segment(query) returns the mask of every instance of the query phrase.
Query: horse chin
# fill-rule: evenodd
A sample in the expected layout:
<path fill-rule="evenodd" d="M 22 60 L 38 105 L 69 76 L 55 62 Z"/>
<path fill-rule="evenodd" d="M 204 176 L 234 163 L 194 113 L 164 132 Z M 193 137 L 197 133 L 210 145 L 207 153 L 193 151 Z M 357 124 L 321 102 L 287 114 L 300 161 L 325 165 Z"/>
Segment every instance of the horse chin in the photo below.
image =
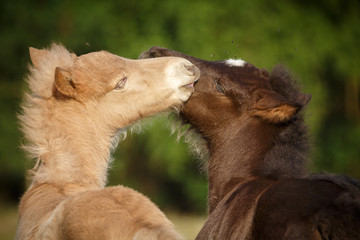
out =
<path fill-rule="evenodd" d="M 194 92 L 194 83 L 190 83 L 185 85 L 181 87 L 180 88 L 180 89 L 189 90 L 192 92 Z"/>

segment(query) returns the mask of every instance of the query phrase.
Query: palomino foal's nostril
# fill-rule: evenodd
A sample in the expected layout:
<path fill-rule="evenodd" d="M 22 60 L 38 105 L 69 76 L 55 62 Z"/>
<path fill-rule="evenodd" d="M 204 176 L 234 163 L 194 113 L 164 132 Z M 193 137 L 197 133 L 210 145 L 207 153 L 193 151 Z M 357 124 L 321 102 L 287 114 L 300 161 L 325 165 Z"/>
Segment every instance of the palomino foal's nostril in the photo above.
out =
<path fill-rule="evenodd" d="M 195 75 L 196 73 L 195 66 L 193 65 L 185 65 L 187 64 L 184 65 L 186 70 L 191 73 L 193 74 L 191 75 Z"/>

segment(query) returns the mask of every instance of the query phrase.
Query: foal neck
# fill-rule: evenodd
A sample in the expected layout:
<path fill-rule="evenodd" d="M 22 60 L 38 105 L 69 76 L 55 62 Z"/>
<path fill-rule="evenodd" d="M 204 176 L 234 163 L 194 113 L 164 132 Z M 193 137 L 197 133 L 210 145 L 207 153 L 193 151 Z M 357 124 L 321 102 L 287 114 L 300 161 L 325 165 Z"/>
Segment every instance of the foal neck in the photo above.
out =
<path fill-rule="evenodd" d="M 209 162 L 209 199 L 210 211 L 214 209 L 220 200 L 237 185 L 243 182 L 258 178 L 265 178 L 275 180 L 285 178 L 301 177 L 307 174 L 307 166 L 309 145 L 307 135 L 307 129 L 300 114 L 285 124 L 279 125 L 268 123 L 258 118 L 249 117 L 245 115 L 237 119 L 233 119 L 231 127 L 225 125 L 223 131 L 218 131 L 219 135 L 209 140 L 210 157 Z M 224 140 L 219 143 L 218 138 Z M 227 133 L 225 128 L 228 128 Z"/>
<path fill-rule="evenodd" d="M 274 136 L 278 131 L 277 127 L 264 123 L 258 119 L 251 119 L 247 116 L 243 116 L 235 119 L 224 125 L 222 130 L 218 129 L 218 135 L 209 140 L 209 149 L 210 153 L 208 170 L 209 178 L 209 199 L 210 211 L 214 209 L 219 201 L 238 184 L 261 176 L 261 170 L 264 159 L 272 144 L 272 140 Z"/>

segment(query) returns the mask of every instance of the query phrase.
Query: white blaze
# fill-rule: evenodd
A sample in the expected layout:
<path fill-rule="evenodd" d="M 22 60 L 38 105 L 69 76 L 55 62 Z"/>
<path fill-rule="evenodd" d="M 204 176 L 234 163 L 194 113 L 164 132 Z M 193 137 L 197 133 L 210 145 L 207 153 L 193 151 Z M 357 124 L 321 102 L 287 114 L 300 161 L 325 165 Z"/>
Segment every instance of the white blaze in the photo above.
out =
<path fill-rule="evenodd" d="M 229 59 L 225 61 L 226 64 L 230 66 L 236 66 L 243 67 L 246 63 L 246 62 L 240 59 Z"/>

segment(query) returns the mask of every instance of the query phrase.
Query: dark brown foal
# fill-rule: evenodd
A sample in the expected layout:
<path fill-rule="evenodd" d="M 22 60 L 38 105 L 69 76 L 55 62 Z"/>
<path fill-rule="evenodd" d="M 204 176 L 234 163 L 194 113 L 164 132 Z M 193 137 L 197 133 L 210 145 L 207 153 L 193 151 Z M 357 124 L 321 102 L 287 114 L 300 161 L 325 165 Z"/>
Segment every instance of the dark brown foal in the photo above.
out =
<path fill-rule="evenodd" d="M 209 185 L 209 217 L 196 239 L 257 239 L 261 240 L 298 239 L 360 239 L 360 183 L 347 177 L 322 174 L 309 175 L 306 167 L 308 148 L 307 129 L 304 124 L 301 111 L 311 99 L 310 95 L 301 93 L 287 71 L 280 66 L 269 73 L 241 60 L 213 61 L 206 61 L 167 49 L 158 47 L 154 47 L 142 54 L 141 58 L 172 56 L 182 57 L 188 59 L 201 70 L 201 76 L 195 87 L 195 91 L 180 112 L 180 116 L 184 123 L 188 123 L 205 139 L 209 153 L 208 171 Z"/>

